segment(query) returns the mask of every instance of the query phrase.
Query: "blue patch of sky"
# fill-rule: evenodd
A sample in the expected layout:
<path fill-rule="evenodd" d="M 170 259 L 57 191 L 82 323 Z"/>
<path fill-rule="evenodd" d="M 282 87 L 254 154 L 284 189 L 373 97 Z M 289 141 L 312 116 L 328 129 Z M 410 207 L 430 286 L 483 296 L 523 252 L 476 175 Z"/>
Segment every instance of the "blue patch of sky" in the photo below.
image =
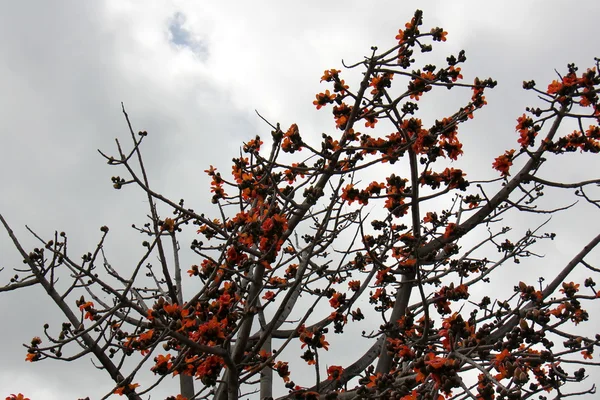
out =
<path fill-rule="evenodd" d="M 170 40 L 175 46 L 188 48 L 197 55 L 203 58 L 206 58 L 208 54 L 208 50 L 205 43 L 200 40 L 194 38 L 190 31 L 184 27 L 186 20 L 186 18 L 184 14 L 180 12 L 176 12 L 171 19 L 168 27 L 170 35 Z"/>

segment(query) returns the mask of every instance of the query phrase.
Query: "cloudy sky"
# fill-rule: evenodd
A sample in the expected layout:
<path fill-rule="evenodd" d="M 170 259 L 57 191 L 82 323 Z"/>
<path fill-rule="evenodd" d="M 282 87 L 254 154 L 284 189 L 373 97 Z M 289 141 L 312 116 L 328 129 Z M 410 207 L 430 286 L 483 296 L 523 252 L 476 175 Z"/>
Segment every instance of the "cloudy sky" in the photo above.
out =
<path fill-rule="evenodd" d="M 109 225 L 113 232 L 108 243 L 116 263 L 133 263 L 142 250 L 129 250 L 141 241 L 129 227 L 143 221 L 147 209 L 140 193 L 111 190 L 110 176 L 122 173 L 106 165 L 96 150 L 115 151 L 115 139 L 128 140 L 126 125 L 121 113 L 121 101 L 125 104 L 136 130 L 147 130 L 150 134 L 144 148 L 153 187 L 174 199 L 185 198 L 193 209 L 202 210 L 208 199 L 208 180 L 202 171 L 212 164 L 227 172 L 241 142 L 259 134 L 268 137 L 270 129 L 255 115 L 255 109 L 272 122 L 297 123 L 306 137 L 318 140 L 322 132 L 332 132 L 334 127 L 328 112 L 316 112 L 312 104 L 323 70 L 340 67 L 342 58 L 350 63 L 369 53 L 370 46 L 391 47 L 398 29 L 411 17 L 416 7 L 424 9 L 425 27 L 441 26 L 449 32 L 448 41 L 435 50 L 444 55 L 466 49 L 468 61 L 463 70 L 466 78 L 493 76 L 500 85 L 486 96 L 490 105 L 461 129 L 468 159 L 485 178 L 495 176 L 490 166 L 494 157 L 516 144 L 515 120 L 536 98 L 520 89 L 523 80 L 535 79 L 542 87 L 555 78 L 554 68 L 563 71 L 570 61 L 587 68 L 600 53 L 596 38 L 600 3 L 594 0 L 571 3 L 560 1 L 347 1 L 343 2 L 229 1 L 62 1 L 0 1 L 0 169 L 3 182 L 0 211 L 27 245 L 36 243 L 26 232 L 25 223 L 46 238 L 56 230 L 68 232 L 74 253 L 86 253 L 98 239 L 100 225 Z M 39 289 L 0 295 L 0 312 L 4 326 L 1 337 L 0 396 L 21 391 L 33 399 L 97 398 L 110 389 L 111 383 L 86 360 L 74 365 L 51 363 L 25 364 L 25 350 L 21 344 L 40 334 L 43 322 L 52 322 L 53 309 Z M 568 258 L 579 250 L 577 245 L 594 237 L 595 231 L 580 227 L 581 214 L 554 218 L 552 229 L 563 235 L 553 246 L 557 258 Z M 0 285 L 9 279 L 20 260 L 4 233 L 0 233 L 0 267 L 5 267 Z M 592 177 L 585 172 L 600 165 L 587 156 L 581 165 L 566 164 L 552 172 L 571 180 Z M 458 98 L 454 108 L 465 102 Z"/>

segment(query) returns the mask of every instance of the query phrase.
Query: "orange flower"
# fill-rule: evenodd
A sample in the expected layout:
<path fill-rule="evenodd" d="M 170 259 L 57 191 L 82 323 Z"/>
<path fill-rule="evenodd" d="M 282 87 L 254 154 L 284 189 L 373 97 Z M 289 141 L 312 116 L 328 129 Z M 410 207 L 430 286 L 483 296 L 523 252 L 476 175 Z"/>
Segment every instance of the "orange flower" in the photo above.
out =
<path fill-rule="evenodd" d="M 277 361 L 273 367 L 284 381 L 285 382 L 289 382 L 290 380 L 289 376 L 290 374 L 288 364 L 288 362 Z"/>
<path fill-rule="evenodd" d="M 156 364 L 150 370 L 156 374 L 162 375 L 166 375 L 170 371 L 174 364 L 170 361 L 171 359 L 171 354 L 165 355 L 158 355 L 154 360 Z"/>
<path fill-rule="evenodd" d="M 169 363 L 172 356 L 171 354 L 167 354 L 166 356 L 162 355 L 158 355 L 156 358 L 156 364 L 159 365 L 167 363 Z"/>
<path fill-rule="evenodd" d="M 196 337 L 200 339 L 207 344 L 212 345 L 220 340 L 225 339 L 225 331 L 227 328 L 227 318 L 222 319 L 220 322 L 217 318 L 213 316 L 212 319 L 204 323 L 199 326 L 196 333 Z"/>
<path fill-rule="evenodd" d="M 415 388 L 410 394 L 404 396 L 399 400 L 416 400 L 420 397 L 419 396 L 417 392 Z"/>
<path fill-rule="evenodd" d="M 175 221 L 171 218 L 166 218 L 161 227 L 161 231 L 165 231 L 165 230 L 172 233 L 173 231 L 174 233 L 175 225 Z"/>
<path fill-rule="evenodd" d="M 90 308 L 94 306 L 94 303 L 92 302 L 87 302 L 85 303 L 80 305 L 79 308 L 82 312 L 85 309 Z"/>
<path fill-rule="evenodd" d="M 432 28 L 430 32 L 433 36 L 433 40 L 436 41 L 441 41 L 445 42 L 447 39 L 446 37 L 448 33 L 441 28 Z"/>
<path fill-rule="evenodd" d="M 379 288 L 377 289 L 376 289 L 375 293 L 370 296 L 372 300 L 373 300 L 377 301 L 382 294 L 385 294 L 385 292 L 383 288 Z"/>
<path fill-rule="evenodd" d="M 263 223 L 261 227 L 264 232 L 264 233 L 268 233 L 273 229 L 274 225 L 274 223 L 272 219 L 270 218 L 266 218 Z"/>
<path fill-rule="evenodd" d="M 322 348 L 325 348 L 323 349 L 328 350 L 329 343 L 325 340 L 325 336 L 323 335 L 322 335 L 319 340 L 319 342 Z"/>
<path fill-rule="evenodd" d="M 272 291 L 267 291 L 263 297 L 262 297 L 264 300 L 271 301 L 275 298 L 275 293 Z"/>
<path fill-rule="evenodd" d="M 279 229 L 281 229 L 281 231 L 286 231 L 288 227 L 287 220 L 287 218 L 283 215 L 279 214 L 275 214 L 272 218 L 275 223 L 279 224 Z"/>
<path fill-rule="evenodd" d="M 365 123 L 365 127 L 371 128 L 375 128 L 375 124 L 379 121 L 376 118 L 372 117 L 365 117 L 366 122 Z"/>
<path fill-rule="evenodd" d="M 454 223 L 449 223 L 446 228 L 445 232 L 443 236 L 446 239 L 450 237 L 454 232 L 456 228 L 457 225 Z"/>
<path fill-rule="evenodd" d="M 341 377 L 344 370 L 341 366 L 331 366 L 327 369 L 328 379 L 329 380 L 339 380 Z"/>
<path fill-rule="evenodd" d="M 424 382 L 426 377 L 424 373 L 419 369 L 417 369 L 415 368 L 416 375 L 415 379 L 417 383 L 419 383 Z M 413 400 L 417 400 L 417 398 L 415 397 L 406 397 L 406 396 L 401 399 L 403 400 L 409 400 L 407 399 Z"/>
<path fill-rule="evenodd" d="M 215 376 L 218 376 L 224 364 L 223 358 L 213 355 L 206 358 L 196 369 L 195 374 L 196 377 L 203 380 L 206 379 L 215 379 Z"/>
<path fill-rule="evenodd" d="M 331 94 L 329 90 L 326 90 L 325 93 L 320 93 L 316 95 L 316 100 L 313 101 L 313 104 L 316 106 L 317 110 L 318 110 L 327 104 L 332 103 L 336 96 L 335 94 Z"/>
<path fill-rule="evenodd" d="M 179 308 L 178 304 L 165 304 L 163 307 L 163 308 L 168 314 L 172 314 L 176 313 Z"/>
<path fill-rule="evenodd" d="M 587 107 L 591 105 L 592 104 L 589 98 L 584 95 L 583 95 L 580 100 L 579 103 L 582 107 Z M 588 88 L 584 89 L 584 92 L 589 92 Z"/>
<path fill-rule="evenodd" d="M 332 69 L 324 71 L 324 74 L 321 79 L 321 83 L 323 81 L 331 82 L 329 81 L 333 80 L 338 77 L 338 75 L 340 71 L 335 69 Z"/>
<path fill-rule="evenodd" d="M 371 92 L 371 94 L 375 95 L 385 88 L 391 87 L 391 80 L 393 80 L 393 73 L 385 73 L 382 75 L 375 75 L 371 80 L 369 86 L 375 88 Z"/>
<path fill-rule="evenodd" d="M 136 383 L 134 384 L 130 384 L 126 386 L 128 387 L 122 386 L 117 388 L 113 393 L 118 395 L 121 396 L 126 393 L 123 392 L 127 389 L 132 390 L 133 390 L 141 385 L 138 384 Z"/>
<path fill-rule="evenodd" d="M 400 29 L 399 28 L 398 35 L 396 35 L 395 39 L 399 41 L 400 44 L 403 41 L 404 37 L 404 31 Z"/>
<path fill-rule="evenodd" d="M 576 284 L 573 282 L 568 283 L 564 282 L 562 285 L 562 289 L 560 289 L 560 292 L 564 294 L 568 297 L 573 297 L 579 290 L 580 284 Z"/>
<path fill-rule="evenodd" d="M 412 267 L 416 265 L 416 261 L 418 261 L 414 258 L 409 258 L 400 262 L 399 265 L 402 267 Z"/>
<path fill-rule="evenodd" d="M 372 388 L 376 386 L 377 384 L 378 379 L 382 374 L 380 373 L 375 374 L 377 375 L 372 375 L 369 377 L 369 381 L 366 385 L 367 388 Z"/>
<path fill-rule="evenodd" d="M 563 84 L 559 82 L 556 80 L 555 80 L 550 84 L 548 86 L 547 93 L 551 95 L 554 94 L 558 93 L 563 87 Z"/>
<path fill-rule="evenodd" d="M 260 148 L 263 143 L 263 142 L 258 135 L 256 138 L 251 140 L 247 143 L 244 146 L 244 150 L 245 152 L 256 151 L 260 151 Z"/>
<path fill-rule="evenodd" d="M 385 282 L 389 275 L 387 274 L 392 270 L 389 267 L 378 271 L 376 275 L 376 280 L 375 285 L 379 285 L 384 282 Z"/>
<path fill-rule="evenodd" d="M 352 107 L 343 102 L 338 106 L 333 106 L 333 113 L 336 124 L 336 127 L 343 130 L 345 128 L 349 118 L 352 112 Z"/>
<path fill-rule="evenodd" d="M 463 75 L 459 72 L 461 72 L 461 68 L 460 67 L 450 66 L 448 69 L 448 73 L 451 78 L 453 82 L 455 82 L 459 79 L 463 79 Z"/>
<path fill-rule="evenodd" d="M 533 120 L 530 118 L 525 115 L 527 114 L 523 114 L 522 116 L 517 119 L 518 124 L 516 125 L 515 129 L 519 132 L 521 133 L 526 132 L 533 126 Z"/>
<path fill-rule="evenodd" d="M 499 374 L 497 374 L 493 377 L 497 380 L 501 380 L 509 377 L 509 375 L 507 369 L 504 365 L 500 365 L 497 369 L 499 372 Z"/>
<path fill-rule="evenodd" d="M 335 292 L 332 297 L 329 301 L 331 307 L 336 309 L 340 307 L 345 301 L 345 295 L 342 294 L 338 292 Z"/>
<path fill-rule="evenodd" d="M 427 358 L 429 360 L 425 361 L 425 364 L 430 366 L 435 369 L 439 369 L 443 367 L 446 363 L 447 359 L 442 357 L 438 357 L 436 356 L 432 353 L 428 353 Z"/>
<path fill-rule="evenodd" d="M 24 395 L 20 393 L 16 395 L 14 394 L 12 394 L 8 397 L 6 397 L 6 400 L 31 400 L 28 398 L 24 397 Z"/>
<path fill-rule="evenodd" d="M 504 152 L 506 153 L 496 158 L 493 164 L 493 168 L 500 172 L 502 176 L 510 176 L 509 169 L 513 164 L 512 162 L 515 149 Z"/>
<path fill-rule="evenodd" d="M 334 84 L 334 92 L 338 92 L 344 95 L 349 88 L 349 87 L 345 82 L 344 80 L 340 80 L 339 83 L 337 80 Z"/>
<path fill-rule="evenodd" d="M 342 192 L 341 199 L 347 201 L 349 205 L 350 204 L 357 199 L 358 195 L 361 194 L 359 190 L 354 188 L 353 184 L 349 184 L 344 188 L 343 187 Z"/>
<path fill-rule="evenodd" d="M 153 321 L 154 319 L 154 310 L 150 308 L 147 312 L 147 316 L 148 320 Z"/>
<path fill-rule="evenodd" d="M 508 349 L 504 349 L 503 351 L 495 356 L 495 359 L 494 364 L 497 366 L 503 363 L 505 359 L 511 355 L 509 350 Z"/>
<path fill-rule="evenodd" d="M 424 223 L 432 223 L 437 221 L 437 214 L 434 212 L 427 212 L 426 215 L 423 220 Z"/>
<path fill-rule="evenodd" d="M 138 339 L 141 341 L 151 340 L 154 334 L 154 331 L 151 329 L 139 335 Z"/>

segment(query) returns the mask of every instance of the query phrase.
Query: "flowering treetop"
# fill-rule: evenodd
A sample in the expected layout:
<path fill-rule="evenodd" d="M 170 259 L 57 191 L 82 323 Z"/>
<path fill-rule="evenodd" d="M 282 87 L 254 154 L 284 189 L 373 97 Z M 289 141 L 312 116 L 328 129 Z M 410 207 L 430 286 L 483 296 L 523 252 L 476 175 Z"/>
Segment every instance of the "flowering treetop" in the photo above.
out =
<path fill-rule="evenodd" d="M 243 154 L 234 158 L 230 176 L 211 166 L 205 171 L 211 179 L 212 202 L 217 208 L 217 219 L 185 207 L 184 201 L 174 202 L 150 188 L 141 152 L 145 131 L 136 136 L 126 115 L 134 145 L 127 153 L 119 143 L 118 156 L 105 156 L 109 164 L 126 168 L 129 178 L 112 177 L 115 189 L 135 184 L 148 194 L 151 221 L 137 230 L 146 235 L 144 255 L 126 276 L 114 270 L 104 256 L 103 243 L 109 231 L 105 226 L 98 246 L 78 261 L 66 253 L 66 234 L 59 234 L 31 252 L 25 251 L 2 217 L 2 221 L 30 271 L 28 277 L 15 279 L 3 289 L 39 283 L 66 316 L 58 333 L 45 326 L 45 338 L 35 337 L 28 345 L 28 362 L 51 358 L 68 360 L 92 353 L 114 381 L 113 393 L 139 400 L 169 375 L 181 376 L 181 392 L 168 399 L 201 398 L 235 399 L 257 390 L 262 398 L 273 398 L 273 371 L 280 377 L 291 399 L 520 399 L 549 392 L 564 393 L 568 383 L 583 381 L 587 372 L 578 364 L 589 363 L 599 339 L 578 334 L 578 325 L 591 318 L 583 305 L 599 297 L 591 276 L 582 284 L 566 280 L 575 267 L 598 270 L 583 259 L 600 242 L 598 235 L 545 283 L 515 282 L 513 295 L 508 298 L 472 297 L 472 287 L 485 286 L 506 263 L 532 256 L 535 241 L 555 239 L 539 227 L 509 240 L 510 227 L 500 226 L 501 217 L 510 213 L 550 213 L 562 211 L 535 208 L 544 186 L 571 190 L 592 205 L 600 206 L 588 189 L 600 181 L 554 182 L 537 176 L 553 156 L 577 151 L 599 153 L 600 119 L 598 64 L 582 73 L 573 65 L 543 91 L 531 80 L 522 86 L 537 93 L 542 104 L 517 118 L 517 145 L 489 161 L 495 173 L 490 181 L 470 182 L 466 172 L 452 164 L 464 154 L 458 128 L 487 104 L 484 94 L 497 83 L 491 78 L 465 83 L 460 66 L 466 61 L 465 51 L 447 57 L 444 65 L 418 65 L 418 53 L 432 52 L 434 43 L 448 40 L 443 28 L 424 29 L 420 10 L 395 37 L 396 45 L 383 52 L 374 47 L 370 56 L 346 68 L 361 68 L 363 79 L 354 86 L 344 80 L 342 70 L 327 69 L 320 80 L 329 87 L 314 97 L 315 109 L 332 111 L 335 129 L 314 146 L 294 123 L 287 129 L 273 123 L 269 147 L 260 136 L 243 144 Z M 370 342 L 370 348 L 347 366 L 320 361 L 336 351 L 335 336 L 350 334 L 349 325 L 371 320 L 373 328 L 352 340 Z M 463 103 L 450 115 L 442 115 L 428 126 L 418 114 L 432 91 L 443 89 L 468 91 Z M 177 235 L 189 223 L 196 224 L 199 237 L 190 246 L 198 262 L 188 268 L 180 265 Z M 146 365 L 158 378 L 156 384 L 142 385 L 135 376 Z M 293 364 L 300 362 L 315 368 L 312 376 L 294 375 Z M 173 213 L 167 218 L 158 214 L 157 202 L 168 206 Z M 55 286 L 60 273 L 72 283 L 66 290 Z M 196 290 L 183 294 L 183 280 L 193 279 Z M 562 132 L 565 120 L 576 121 L 577 130 Z M 299 360 L 289 359 L 293 347 L 301 353 Z M 158 269 L 151 264 L 151 254 L 158 258 Z M 482 256 L 482 249 L 493 249 L 493 255 Z M 64 352 L 79 345 L 82 353 Z M 171 244 L 172 257 L 164 250 Z"/>

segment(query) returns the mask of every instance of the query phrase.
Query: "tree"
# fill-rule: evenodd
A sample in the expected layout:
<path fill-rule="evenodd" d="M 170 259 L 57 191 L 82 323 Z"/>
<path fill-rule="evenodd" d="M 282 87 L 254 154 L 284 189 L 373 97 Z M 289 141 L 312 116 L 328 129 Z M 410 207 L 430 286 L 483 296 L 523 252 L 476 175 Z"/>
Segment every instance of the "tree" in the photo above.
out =
<path fill-rule="evenodd" d="M 583 306 L 600 296 L 591 277 L 580 283 L 567 279 L 575 268 L 599 271 L 585 258 L 600 241 L 598 234 L 553 276 L 541 270 L 539 282 L 514 281 L 512 295 L 473 298 L 478 287 L 488 287 L 508 263 L 536 257 L 535 242 L 555 239 L 541 224 L 519 235 L 501 223 L 506 216 L 552 214 L 581 205 L 545 209 L 541 198 L 547 188 L 571 191 L 585 203 L 600 208 L 593 191 L 600 179 L 575 182 L 552 181 L 538 176 L 552 165 L 575 152 L 600 152 L 599 59 L 593 68 L 581 73 L 573 64 L 543 91 L 532 80 L 522 85 L 539 96 L 540 107 L 529 107 L 517 120 L 518 146 L 489 161 L 497 173 L 487 180 L 468 181 L 465 171 L 454 167 L 463 153 L 457 129 L 486 104 L 484 91 L 497 85 L 493 79 L 475 79 L 473 84 L 462 83 L 461 65 L 467 60 L 464 52 L 446 58 L 443 68 L 428 64 L 417 69 L 415 50 L 427 53 L 448 34 L 440 27 L 422 31 L 422 12 L 418 11 L 396 37 L 397 44 L 384 52 L 372 47 L 371 55 L 347 69 L 362 69 L 362 80 L 352 89 L 336 68 L 325 71 L 321 79 L 329 88 L 315 96 L 316 109 L 332 109 L 337 133 L 323 134 L 319 147 L 303 137 L 296 123 L 287 128 L 265 121 L 272 128 L 269 148 L 259 136 L 243 144 L 243 154 L 233 159 L 231 178 L 209 166 L 215 218 L 188 208 L 183 200 L 174 202 L 150 187 L 141 149 L 148 132 L 135 132 L 123 107 L 133 144 L 127 149 L 117 141 L 117 155 L 102 154 L 109 165 L 124 169 L 127 179 L 116 175 L 112 180 L 115 190 L 136 186 L 147 195 L 150 221 L 137 229 L 144 237 L 145 256 L 129 271 L 116 271 L 102 249 L 110 228 L 102 226 L 99 244 L 78 261 L 67 250 L 67 234 L 58 232 L 31 251 L 26 250 L 1 215 L 0 219 L 25 263 L 26 272 L 12 278 L 2 292 L 39 284 L 66 317 L 59 327 L 45 325 L 43 337 L 34 337 L 27 346 L 27 361 L 38 362 L 48 358 L 67 361 L 91 355 L 114 382 L 113 393 L 140 400 L 170 375 L 180 376 L 180 392 L 169 399 L 196 398 L 237 399 L 255 392 L 261 399 L 275 397 L 276 381 L 284 381 L 290 399 L 441 399 L 445 398 L 520 399 L 552 391 L 559 396 L 594 393 L 595 387 L 571 385 L 584 379 L 600 337 L 586 335 L 582 328 L 590 316 Z M 452 114 L 438 117 L 428 129 L 418 115 L 431 90 L 470 91 L 465 104 Z M 324 363 L 327 352 L 335 353 L 334 337 L 347 335 L 365 318 L 371 327 L 351 340 L 368 342 L 371 346 L 348 365 Z M 181 265 L 178 235 L 192 224 L 201 237 L 190 244 L 198 263 L 190 266 Z M 156 383 L 144 384 L 135 378 L 144 367 L 156 374 Z M 310 365 L 313 376 L 294 376 L 297 363 Z M 288 357 L 300 347 L 300 359 Z"/>

